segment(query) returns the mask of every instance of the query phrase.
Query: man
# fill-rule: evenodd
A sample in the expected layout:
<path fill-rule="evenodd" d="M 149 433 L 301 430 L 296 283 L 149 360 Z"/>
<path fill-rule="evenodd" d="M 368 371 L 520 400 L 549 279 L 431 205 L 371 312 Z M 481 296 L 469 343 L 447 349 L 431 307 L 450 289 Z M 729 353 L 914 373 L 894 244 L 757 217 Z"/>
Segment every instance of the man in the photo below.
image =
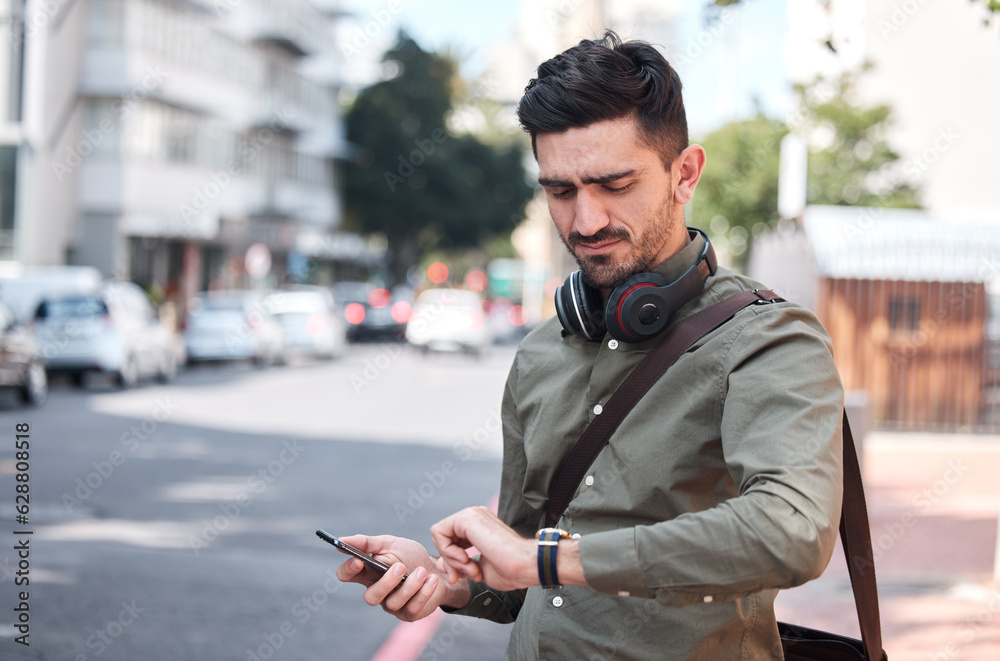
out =
<path fill-rule="evenodd" d="M 746 307 L 684 354 L 635 406 L 590 467 L 558 525 L 571 535 L 553 545 L 559 587 L 538 587 L 554 579 L 543 571 L 535 532 L 544 526 L 544 511 L 555 472 L 580 435 L 625 378 L 660 338 L 622 343 L 601 332 L 595 341 L 565 331 L 555 318 L 542 324 L 522 341 L 508 379 L 503 400 L 504 454 L 498 517 L 484 508 L 466 509 L 434 525 L 430 531 L 442 557 L 433 561 L 418 543 L 396 538 L 355 536 L 347 540 L 395 565 L 381 580 L 362 573 L 359 560 L 344 562 L 337 576 L 369 585 L 364 598 L 405 620 L 419 619 L 437 608 L 514 624 L 508 651 L 509 659 L 769 659 L 782 657 L 772 602 L 779 588 L 798 585 L 821 574 L 835 546 L 841 498 L 841 421 L 843 394 L 825 332 L 810 312 L 790 302 Z M 602 40 L 585 41 L 540 66 L 517 111 L 530 136 L 555 227 L 580 266 L 585 283 L 604 298 L 629 277 L 649 270 L 672 282 L 698 263 L 706 249 L 703 237 L 685 228 L 683 206 L 691 200 L 707 156 L 699 145 L 689 145 L 679 78 L 666 61 L 648 43 L 622 42 L 610 31 Z M 763 286 L 720 267 L 673 315 L 674 323 L 729 296 Z M 481 554 L 473 560 L 466 551 L 472 545 Z"/>

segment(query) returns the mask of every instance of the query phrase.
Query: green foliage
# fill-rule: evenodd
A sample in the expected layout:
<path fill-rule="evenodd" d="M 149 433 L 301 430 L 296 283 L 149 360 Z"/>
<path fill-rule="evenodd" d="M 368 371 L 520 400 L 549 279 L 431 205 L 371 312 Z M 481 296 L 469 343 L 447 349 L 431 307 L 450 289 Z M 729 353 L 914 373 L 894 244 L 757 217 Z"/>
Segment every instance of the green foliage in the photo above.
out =
<path fill-rule="evenodd" d="M 853 89 L 859 74 L 848 73 L 833 82 L 818 78 L 809 85 L 797 85 L 796 89 L 805 125 L 814 142 L 822 143 L 822 147 L 810 149 L 808 165 L 808 203 L 815 204 L 851 205 L 919 208 L 916 191 L 906 183 L 892 180 L 886 172 L 900 157 L 885 140 L 885 129 L 890 121 L 891 109 L 886 105 L 860 107 L 852 103 Z"/>
<path fill-rule="evenodd" d="M 735 266 L 741 266 L 751 237 L 777 220 L 777 197 L 780 142 L 788 130 L 784 123 L 759 115 L 752 119 L 727 124 L 704 138 L 701 142 L 707 153 L 707 161 L 691 209 L 691 225 L 708 230 L 717 246 L 726 248 Z"/>
<path fill-rule="evenodd" d="M 345 117 L 348 140 L 358 148 L 354 161 L 345 168 L 345 226 L 360 233 L 378 233 L 386 236 L 392 260 L 391 267 L 394 277 L 401 281 L 409 268 L 428 252 L 477 246 L 512 231 L 533 191 L 523 171 L 524 146 L 520 140 L 488 145 L 471 135 L 454 135 L 448 128 L 448 118 L 462 85 L 454 60 L 422 50 L 413 40 L 401 32 L 397 44 L 383 58 L 398 67 L 398 75 L 362 90 Z"/>
<path fill-rule="evenodd" d="M 823 204 L 919 208 L 917 191 L 908 184 L 894 179 L 890 174 L 900 157 L 885 140 L 885 130 L 891 119 L 891 109 L 885 105 L 863 107 L 853 101 L 853 88 L 860 73 L 845 75 L 833 82 L 818 78 L 810 84 L 796 87 L 800 105 L 794 124 L 794 129 L 808 137 L 811 145 L 808 161 L 807 200 L 808 204 Z M 708 157 L 691 210 L 691 224 L 706 229 L 736 268 L 742 268 L 751 239 L 778 220 L 777 206 L 780 142 L 790 129 L 785 123 L 759 115 L 755 118 L 727 124 L 701 140 Z"/>

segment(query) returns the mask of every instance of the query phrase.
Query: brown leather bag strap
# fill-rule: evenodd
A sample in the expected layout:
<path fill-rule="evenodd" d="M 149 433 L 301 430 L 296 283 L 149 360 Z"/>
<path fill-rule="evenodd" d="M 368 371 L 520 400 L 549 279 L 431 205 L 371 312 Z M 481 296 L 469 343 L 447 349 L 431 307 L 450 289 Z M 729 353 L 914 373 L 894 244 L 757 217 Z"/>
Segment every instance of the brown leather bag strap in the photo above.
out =
<path fill-rule="evenodd" d="M 699 339 L 731 318 L 740 310 L 753 303 L 766 303 L 782 300 L 770 290 L 742 292 L 717 303 L 675 324 L 633 370 L 603 407 L 602 413 L 593 419 L 558 469 L 553 480 L 546 509 L 546 526 L 555 526 L 564 512 L 586 472 L 611 436 L 634 406 L 671 365 Z"/>
<path fill-rule="evenodd" d="M 869 661 L 876 661 L 884 659 L 877 588 L 869 521 L 861 472 L 856 450 L 846 411 L 843 416 L 844 491 L 840 527 L 840 534 L 853 590 L 863 644 Z"/>
<path fill-rule="evenodd" d="M 783 300 L 768 289 L 734 295 L 677 323 L 634 369 L 583 433 L 554 476 L 546 509 L 546 526 L 556 526 L 586 472 L 622 421 L 648 390 L 684 352 L 702 337 L 728 320 L 743 308 L 752 303 L 766 303 Z M 843 462 L 844 486 L 840 533 L 852 585 L 864 649 L 869 661 L 884 660 L 873 553 L 862 478 L 853 437 L 845 410 L 843 418 Z"/>

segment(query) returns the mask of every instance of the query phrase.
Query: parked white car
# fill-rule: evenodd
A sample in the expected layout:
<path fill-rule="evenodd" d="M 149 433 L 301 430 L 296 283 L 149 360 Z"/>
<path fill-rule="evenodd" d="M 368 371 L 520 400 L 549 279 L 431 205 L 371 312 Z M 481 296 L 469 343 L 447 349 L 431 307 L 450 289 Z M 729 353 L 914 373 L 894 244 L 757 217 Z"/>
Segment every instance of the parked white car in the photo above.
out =
<path fill-rule="evenodd" d="M 346 345 L 346 323 L 334 304 L 334 298 L 330 291 L 319 287 L 299 286 L 292 289 L 276 291 L 268 295 L 262 304 L 278 322 L 284 331 L 286 353 L 329 359 L 342 355 Z"/>
<path fill-rule="evenodd" d="M 132 282 L 108 281 L 94 294 L 74 294 L 46 297 L 37 305 L 31 324 L 48 372 L 69 374 L 76 385 L 84 385 L 86 374 L 97 373 L 109 375 L 120 387 L 133 387 L 140 379 L 154 377 L 164 383 L 173 379 L 177 372 L 177 340 L 173 331 L 160 321 L 156 310 L 143 290 Z"/>
<path fill-rule="evenodd" d="M 479 355 L 487 351 L 493 341 L 492 334 L 484 313 L 482 296 L 474 291 L 454 289 L 430 289 L 421 293 L 414 304 L 411 315 L 406 327 L 406 338 L 409 343 L 423 350 L 450 351 L 464 351 Z"/>
<path fill-rule="evenodd" d="M 237 290 L 203 293 L 190 300 L 183 328 L 183 338 L 189 362 L 204 361 L 249 360 L 259 365 L 284 363 L 285 357 L 285 338 L 283 329 L 271 312 L 266 293 Z"/>

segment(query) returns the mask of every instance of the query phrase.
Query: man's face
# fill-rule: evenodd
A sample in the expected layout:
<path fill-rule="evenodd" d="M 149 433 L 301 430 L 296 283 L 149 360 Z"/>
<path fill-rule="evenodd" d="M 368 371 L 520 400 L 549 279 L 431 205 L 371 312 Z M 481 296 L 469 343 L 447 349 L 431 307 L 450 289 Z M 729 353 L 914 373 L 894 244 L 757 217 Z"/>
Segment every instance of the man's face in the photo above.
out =
<path fill-rule="evenodd" d="M 582 128 L 574 128 L 561 133 L 541 134 L 536 137 L 537 158 L 540 170 L 539 182 L 545 189 L 550 213 L 560 237 L 578 263 L 588 284 L 601 289 L 612 289 L 633 274 L 644 271 L 663 261 L 683 246 L 686 235 L 683 223 L 678 223 L 673 198 L 674 185 L 672 171 L 664 168 L 659 154 L 641 144 L 634 121 L 630 117 L 599 122 Z M 678 227 L 684 236 L 678 240 Z"/>

